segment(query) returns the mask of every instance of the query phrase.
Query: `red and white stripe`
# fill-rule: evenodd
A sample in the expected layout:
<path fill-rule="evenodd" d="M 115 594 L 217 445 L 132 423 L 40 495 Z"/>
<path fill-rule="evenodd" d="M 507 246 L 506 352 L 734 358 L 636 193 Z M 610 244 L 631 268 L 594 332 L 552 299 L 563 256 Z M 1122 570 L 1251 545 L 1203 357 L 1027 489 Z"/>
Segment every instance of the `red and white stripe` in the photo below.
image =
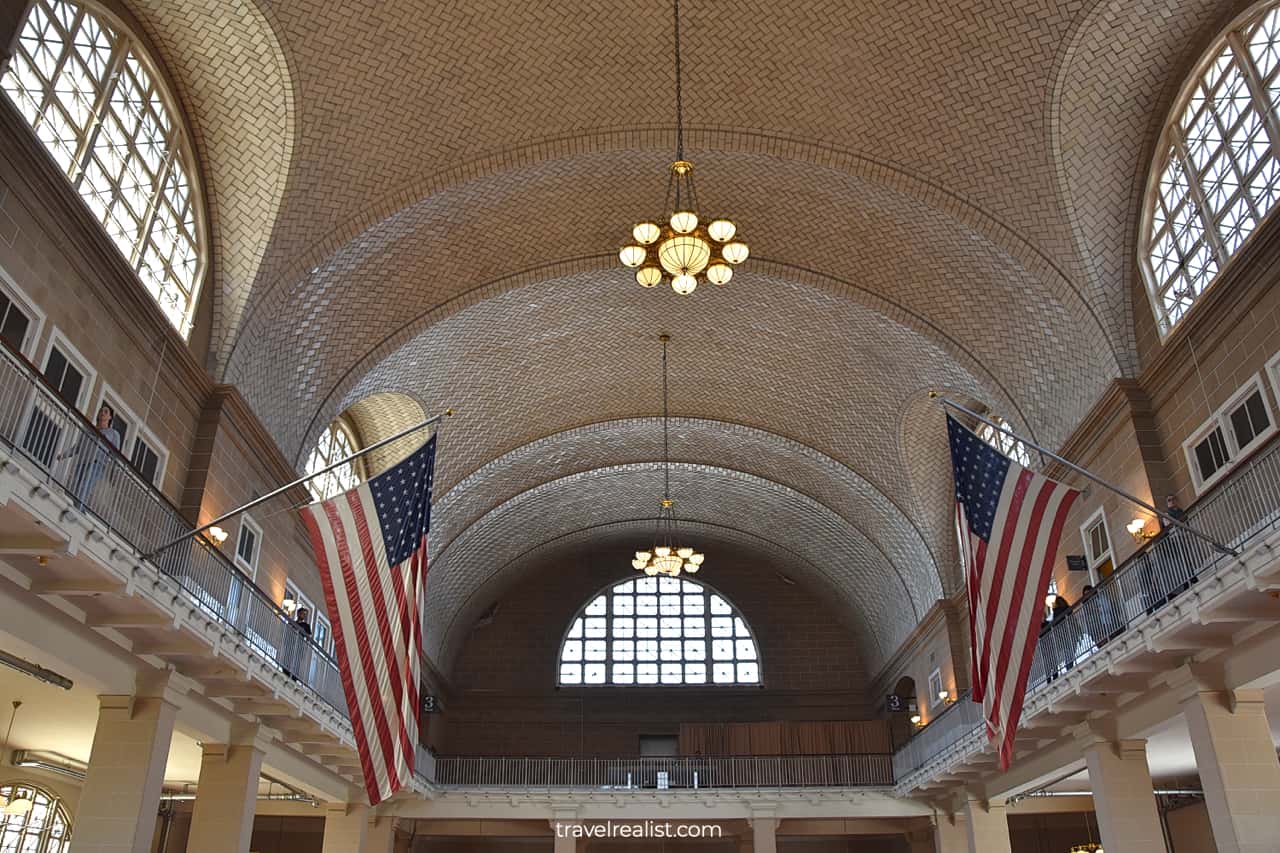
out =
<path fill-rule="evenodd" d="M 1011 463 L 997 506 L 990 542 L 972 534 L 962 505 L 957 502 L 957 521 L 968 586 L 973 664 L 972 697 L 983 704 L 989 737 L 998 743 L 1001 767 L 1009 766 L 1043 610 L 1040 602 L 1048 586 L 1065 519 L 1080 492 Z"/>
<path fill-rule="evenodd" d="M 426 537 L 403 564 L 388 567 L 383 535 L 368 484 L 363 484 L 348 492 L 302 510 L 320 568 L 327 609 L 331 619 L 335 647 L 370 804 L 382 802 L 408 783 L 413 774 L 418 733 L 418 709 L 421 649 L 420 609 L 426 577 Z"/>

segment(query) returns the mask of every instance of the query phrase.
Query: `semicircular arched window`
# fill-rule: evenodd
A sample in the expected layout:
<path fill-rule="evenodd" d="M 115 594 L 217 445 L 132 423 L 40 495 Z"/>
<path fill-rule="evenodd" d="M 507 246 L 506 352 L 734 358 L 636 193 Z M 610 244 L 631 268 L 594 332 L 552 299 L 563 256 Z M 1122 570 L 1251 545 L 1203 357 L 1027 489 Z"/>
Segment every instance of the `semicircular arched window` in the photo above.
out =
<path fill-rule="evenodd" d="M 561 686 L 611 686 L 760 685 L 761 671 L 757 644 L 743 616 L 726 598 L 703 584 L 679 578 L 647 577 L 617 582 L 592 598 L 579 610 L 563 639 L 558 660 L 557 683 Z"/>
<path fill-rule="evenodd" d="M 0 84 L 173 325 L 185 338 L 189 333 L 206 259 L 201 223 L 203 211 L 189 138 L 146 52 L 120 21 L 97 7 L 65 0 L 35 0 L 23 25 L 11 63 Z"/>
<path fill-rule="evenodd" d="M 334 422 L 322 433 L 306 464 L 306 474 L 313 474 L 356 452 L 355 444 L 348 432 L 340 423 Z M 316 501 L 325 500 L 355 487 L 361 482 L 355 463 L 347 462 L 308 481 L 308 487 Z"/>
<path fill-rule="evenodd" d="M 14 782 L 0 786 L 0 800 L 7 804 L 19 800 L 29 801 L 31 805 L 26 812 L 0 815 L 0 850 L 27 853 L 64 853 L 70 848 L 71 822 L 60 799 L 45 789 L 25 782 Z"/>
<path fill-rule="evenodd" d="M 999 425 L 998 429 L 990 424 L 980 422 L 977 427 L 976 434 L 994 448 L 1025 468 L 1032 468 L 1032 461 L 1029 451 L 1023 442 L 1017 439 L 1012 430 L 1003 418 L 988 415 L 990 419 Z"/>
<path fill-rule="evenodd" d="M 1169 333 L 1210 285 L 1280 199 L 1280 29 L 1280 5 L 1271 0 L 1247 12 L 1219 36 L 1200 61 L 1170 113 L 1148 180 L 1141 233 L 1140 263 L 1161 336 Z"/>

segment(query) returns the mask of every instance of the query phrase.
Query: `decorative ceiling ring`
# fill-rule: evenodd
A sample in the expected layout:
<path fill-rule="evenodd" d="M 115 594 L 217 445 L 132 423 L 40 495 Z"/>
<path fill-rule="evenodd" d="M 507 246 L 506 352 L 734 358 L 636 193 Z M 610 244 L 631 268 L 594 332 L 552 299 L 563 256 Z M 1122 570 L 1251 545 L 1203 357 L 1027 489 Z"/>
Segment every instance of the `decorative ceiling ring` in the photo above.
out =
<path fill-rule="evenodd" d="M 775 450 L 790 473 L 795 473 L 799 464 L 810 462 L 827 483 L 840 486 L 845 494 L 846 512 L 836 508 L 831 496 L 821 496 L 800 486 L 792 479 L 768 478 L 829 507 L 880 548 L 881 533 L 867 525 L 873 513 L 864 507 L 868 502 L 879 509 L 883 525 L 910 532 L 905 548 L 896 549 L 898 555 L 885 557 L 892 564 L 926 561 L 937 571 L 941 570 L 924 533 L 907 512 L 853 468 L 793 438 L 735 422 L 704 418 L 672 417 L 672 427 L 689 434 L 730 437 L 742 447 L 736 455 L 760 458 L 768 450 Z M 500 497 L 473 510 L 465 504 L 491 480 L 498 480 L 506 487 L 521 476 L 518 466 L 521 459 L 544 459 L 559 456 L 579 442 L 598 450 L 600 456 L 612 454 L 611 441 L 629 449 L 636 446 L 633 433 L 647 435 L 655 431 L 657 418 L 647 417 L 597 422 L 546 435 L 506 452 L 456 483 L 435 501 L 436 527 L 432 534 L 441 554 L 460 533 L 504 501 L 538 484 L 524 486 L 525 480 L 517 480 L 517 486 L 504 488 Z M 569 468 L 553 471 L 547 480 L 600 468 L 588 460 L 583 468 L 580 454 L 571 453 L 575 460 Z M 678 461 L 705 464 L 712 462 L 710 448 L 703 452 L 677 454 Z M 618 464 L 641 463 L 647 460 L 618 458 Z M 741 460 L 732 467 L 744 471 Z M 723 451 L 714 455 L 724 460 Z M 758 471 L 745 470 L 761 477 Z"/>
<path fill-rule="evenodd" d="M 287 438 L 277 434 L 277 440 L 298 465 L 319 433 L 348 406 L 371 393 L 393 389 L 372 388 L 357 393 L 358 384 L 376 368 L 393 357 L 405 346 L 430 332 L 436 324 L 489 299 L 531 285 L 551 282 L 587 271 L 616 270 L 624 274 L 612 252 L 593 256 L 570 258 L 512 273 L 477 285 L 450 300 L 425 311 L 387 335 L 341 374 L 314 410 L 303 432 Z M 886 322 L 904 327 L 932 341 L 955 359 L 960 368 L 988 387 L 990 397 L 1000 402 L 1011 418 L 1025 424 L 1032 438 L 1037 439 L 1037 426 L 1018 403 L 1018 397 L 978 354 L 925 317 L 902 303 L 894 302 L 867 287 L 811 269 L 757 256 L 753 260 L 753 274 L 768 276 L 801 286 L 811 287 L 846 298 L 884 318 Z"/>
<path fill-rule="evenodd" d="M 471 591 L 439 632 L 427 625 L 424 638 L 424 650 L 442 649 L 440 660 L 435 661 L 450 672 L 475 619 L 495 600 L 527 577 L 526 572 L 536 569 L 541 561 L 552 558 L 563 549 L 579 550 L 585 542 L 600 547 L 620 547 L 633 538 L 639 540 L 649 528 L 651 519 L 635 518 L 582 527 L 559 534 L 535 545 L 507 561 L 482 584 Z M 797 581 L 828 587 L 817 591 L 838 595 L 842 587 L 820 565 L 768 537 L 730 525 L 695 520 L 686 523 L 692 529 L 716 544 L 748 548 L 762 552 L 777 560 L 780 568 L 797 569 Z M 869 638 L 878 657 L 883 659 L 885 653 L 878 637 L 854 607 L 836 609 L 836 613 L 861 641 Z"/>
<path fill-rule="evenodd" d="M 219 363 L 225 375 L 231 370 L 240 345 L 257 315 L 271 316 L 284 298 L 278 292 L 306 279 L 312 270 L 325 266 L 337 252 L 400 213 L 450 189 L 545 162 L 570 160 L 592 154 L 634 151 L 653 155 L 655 162 L 663 162 L 677 131 L 673 124 L 647 127 L 606 128 L 547 138 L 496 151 L 431 175 L 351 218 L 347 224 L 315 242 L 280 272 L 264 271 L 254 288 L 262 292 L 252 299 L 230 343 L 220 352 Z M 1109 332 L 1082 289 L 1047 253 L 1022 236 L 1016 228 L 930 179 L 915 174 L 897 165 L 823 142 L 745 128 L 717 127 L 690 127 L 684 130 L 690 149 L 769 157 L 831 170 L 888 188 L 953 219 L 997 247 L 1065 300 L 1078 302 L 1114 350 Z"/>

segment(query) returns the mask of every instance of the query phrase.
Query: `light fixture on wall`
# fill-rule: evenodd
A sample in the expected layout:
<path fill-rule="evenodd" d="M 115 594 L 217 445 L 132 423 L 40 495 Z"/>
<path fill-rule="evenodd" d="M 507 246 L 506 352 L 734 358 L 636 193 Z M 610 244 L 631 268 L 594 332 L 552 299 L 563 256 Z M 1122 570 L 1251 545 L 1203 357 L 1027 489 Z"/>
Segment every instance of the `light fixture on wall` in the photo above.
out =
<path fill-rule="evenodd" d="M 1126 527 L 1126 530 L 1130 533 L 1139 545 L 1144 545 L 1156 536 L 1156 533 L 1148 530 L 1148 521 L 1141 517 L 1132 519 Z"/>
<path fill-rule="evenodd" d="M 33 801 L 30 797 L 16 796 L 4 804 L 3 811 L 4 816 L 23 816 L 30 812 L 33 806 Z M 0 758 L 7 752 L 10 744 L 10 738 L 17 712 L 23 704 L 21 700 L 12 700 L 12 706 L 11 717 L 4 740 L 3 753 L 0 753 Z M 14 792 L 21 790 L 15 787 Z"/>
<path fill-rule="evenodd" d="M 209 538 L 217 545 L 222 545 L 228 537 L 227 531 L 218 526 L 211 526 L 206 532 Z"/>
<path fill-rule="evenodd" d="M 649 576 L 664 575 L 675 577 L 682 573 L 695 574 L 702 566 L 705 556 L 691 547 L 681 543 L 670 488 L 669 419 L 667 352 L 669 336 L 664 334 L 658 337 L 662 343 L 663 391 L 664 485 L 664 492 L 656 525 L 654 546 L 648 550 L 635 552 L 635 557 L 632 561 L 633 568 Z"/>
<path fill-rule="evenodd" d="M 281 608 L 287 615 L 292 616 L 298 607 L 297 601 L 290 595 L 286 594 L 286 596 L 281 603 Z"/>
<path fill-rule="evenodd" d="M 622 247 L 618 256 L 623 265 L 636 269 L 635 279 L 641 286 L 652 287 L 667 279 L 675 292 L 683 295 L 694 292 L 702 276 L 715 285 L 727 285 L 733 274 L 732 267 L 746 261 L 750 248 L 738 237 L 736 223 L 726 218 L 713 219 L 704 226 L 698 216 L 692 163 L 685 159 L 683 141 L 683 115 L 679 0 L 674 0 L 676 101 L 677 117 L 675 160 L 670 166 L 664 223 L 641 221 L 632 228 L 633 242 Z"/>
<path fill-rule="evenodd" d="M 944 689 L 938 692 L 938 699 L 947 704 L 951 704 L 956 701 L 949 690 Z"/>

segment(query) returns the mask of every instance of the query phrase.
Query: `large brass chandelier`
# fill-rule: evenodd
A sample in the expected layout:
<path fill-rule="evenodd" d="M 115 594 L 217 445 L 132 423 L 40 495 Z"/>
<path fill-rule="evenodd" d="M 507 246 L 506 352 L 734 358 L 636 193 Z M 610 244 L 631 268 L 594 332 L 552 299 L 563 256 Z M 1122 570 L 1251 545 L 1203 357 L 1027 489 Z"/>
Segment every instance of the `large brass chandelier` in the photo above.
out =
<path fill-rule="evenodd" d="M 690 294 L 697 288 L 701 275 L 715 285 L 725 285 L 732 278 L 734 266 L 745 261 L 749 254 L 749 245 L 737 238 L 737 227 L 731 219 L 714 217 L 705 226 L 699 218 L 693 175 L 693 164 L 685 159 L 683 141 L 682 87 L 679 0 L 674 1 L 677 126 L 675 161 L 671 164 L 667 190 L 665 222 L 641 221 L 632 228 L 633 242 L 621 247 L 619 258 L 624 265 L 636 269 L 635 278 L 641 286 L 652 287 L 667 279 L 675 293 Z"/>
<path fill-rule="evenodd" d="M 654 545 L 651 549 L 635 552 L 632 567 L 650 576 L 661 575 L 676 577 L 682 573 L 695 574 L 701 566 L 705 558 L 703 554 L 680 542 L 679 530 L 670 493 L 670 476 L 667 347 L 670 337 L 664 334 L 658 337 L 662 343 L 663 391 L 664 485 L 664 495 L 660 503 L 660 510 L 656 522 Z"/>

